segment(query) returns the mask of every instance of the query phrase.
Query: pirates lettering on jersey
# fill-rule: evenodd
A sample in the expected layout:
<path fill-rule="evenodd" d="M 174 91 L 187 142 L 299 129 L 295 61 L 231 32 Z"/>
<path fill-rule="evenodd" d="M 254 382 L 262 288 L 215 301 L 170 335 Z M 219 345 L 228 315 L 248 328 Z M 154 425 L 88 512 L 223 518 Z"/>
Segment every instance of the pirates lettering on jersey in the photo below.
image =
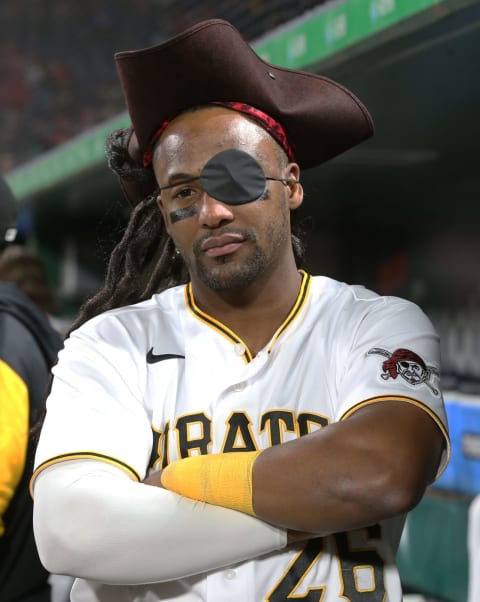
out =
<path fill-rule="evenodd" d="M 285 441 L 284 435 L 287 431 L 298 437 L 308 434 L 314 430 L 329 425 L 328 417 L 309 412 L 297 414 L 292 410 L 269 410 L 260 416 L 257 425 L 246 412 L 232 412 L 225 423 L 225 431 L 221 449 L 222 453 L 237 451 L 253 451 L 264 448 L 256 439 L 254 427 L 258 437 L 267 434 L 269 446 L 276 445 Z M 152 425 L 153 441 L 152 452 L 149 465 L 149 470 L 158 470 L 166 467 L 171 460 L 170 455 L 170 447 L 172 440 L 176 443 L 177 458 L 184 458 L 194 455 L 202 455 L 211 453 L 211 447 L 214 442 L 213 437 L 212 419 L 202 412 L 189 414 L 178 417 L 173 428 L 168 420 L 161 429 Z"/>
<path fill-rule="evenodd" d="M 226 434 L 222 448 L 223 453 L 234 451 L 255 451 L 257 448 L 255 442 L 254 434 L 251 429 L 252 421 L 244 412 L 232 412 L 227 422 Z"/>
<path fill-rule="evenodd" d="M 270 442 L 270 446 L 276 445 L 283 442 L 283 431 L 296 432 L 296 425 L 294 421 L 294 414 L 292 411 L 278 410 L 271 410 L 262 415 L 261 422 L 261 432 L 267 431 Z"/>
<path fill-rule="evenodd" d="M 153 441 L 151 458 L 149 464 L 150 468 L 154 465 L 156 470 L 163 469 L 168 465 L 170 461 L 168 453 L 168 438 L 170 427 L 170 423 L 166 421 L 163 432 L 152 426 Z"/>
<path fill-rule="evenodd" d="M 175 429 L 178 434 L 177 442 L 178 448 L 178 457 L 183 458 L 193 455 L 203 455 L 209 453 L 209 447 L 212 443 L 211 424 L 211 419 L 202 412 L 183 416 L 177 419 L 175 425 Z"/>

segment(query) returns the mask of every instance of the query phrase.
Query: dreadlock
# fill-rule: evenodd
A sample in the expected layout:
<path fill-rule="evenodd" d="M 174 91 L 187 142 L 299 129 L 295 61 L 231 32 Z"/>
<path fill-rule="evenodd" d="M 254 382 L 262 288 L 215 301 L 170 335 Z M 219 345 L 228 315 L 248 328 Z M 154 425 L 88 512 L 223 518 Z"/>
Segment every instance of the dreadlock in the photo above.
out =
<path fill-rule="evenodd" d="M 115 247 L 110 257 L 103 286 L 95 295 L 83 304 L 76 319 L 70 328 L 70 332 L 91 318 L 105 311 L 148 299 L 154 294 L 167 288 L 187 282 L 188 276 L 183 260 L 175 251 L 174 245 L 166 230 L 161 214 L 156 203 L 157 189 L 133 209 L 121 240 Z M 109 167 L 120 177 L 128 181 L 142 184 L 152 178 L 151 169 L 140 167 L 132 162 L 127 152 L 128 130 L 119 130 L 114 132 L 107 138 L 106 150 Z"/>
<path fill-rule="evenodd" d="M 154 294 L 171 287 L 186 283 L 188 279 L 188 273 L 182 258 L 175 251 L 174 243 L 168 234 L 156 201 L 158 188 L 134 207 L 123 235 L 111 254 L 102 288 L 82 305 L 78 315 L 70 328 L 70 333 L 91 318 L 105 311 L 145 300 Z M 130 182 L 141 187 L 147 187 L 154 179 L 151 167 L 144 168 L 133 162 L 128 152 L 129 129 L 120 129 L 109 135 L 106 142 L 106 151 L 109 167 L 125 182 Z M 304 254 L 303 235 L 292 213 L 292 246 L 297 266 L 300 267 Z"/>

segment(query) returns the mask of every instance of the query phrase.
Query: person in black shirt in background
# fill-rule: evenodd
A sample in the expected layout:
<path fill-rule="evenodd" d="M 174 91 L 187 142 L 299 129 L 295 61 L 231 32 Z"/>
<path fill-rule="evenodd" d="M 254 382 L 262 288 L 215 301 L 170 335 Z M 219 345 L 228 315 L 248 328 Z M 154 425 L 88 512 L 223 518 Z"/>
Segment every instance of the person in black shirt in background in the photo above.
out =
<path fill-rule="evenodd" d="M 60 336 L 50 323 L 48 315 L 53 309 L 53 295 L 46 280 L 41 260 L 25 248 L 13 244 L 16 234 L 16 202 L 6 182 L 0 177 L 0 430 L 0 601 L 5 602 L 51 602 L 51 592 L 48 572 L 40 563 L 33 535 L 32 522 L 32 500 L 27 489 L 32 470 L 35 447 L 35 436 L 31 430 L 43 415 L 51 368 L 63 343 Z"/>

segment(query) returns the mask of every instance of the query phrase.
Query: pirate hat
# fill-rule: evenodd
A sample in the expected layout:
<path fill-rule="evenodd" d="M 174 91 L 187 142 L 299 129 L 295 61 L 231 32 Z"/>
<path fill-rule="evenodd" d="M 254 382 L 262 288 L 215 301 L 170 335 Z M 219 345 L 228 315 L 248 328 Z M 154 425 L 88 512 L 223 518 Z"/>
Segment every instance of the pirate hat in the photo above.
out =
<path fill-rule="evenodd" d="M 367 110 L 354 94 L 339 84 L 323 76 L 271 65 L 260 58 L 232 25 L 224 20 L 216 19 L 199 23 L 161 44 L 140 50 L 115 53 L 116 66 L 134 131 L 129 143 L 129 153 L 134 162 L 140 165 L 156 131 L 162 123 L 188 108 L 212 102 L 238 101 L 256 107 L 282 124 L 299 165 L 304 169 L 319 165 L 370 137 L 373 133 L 372 120 Z M 127 195 L 135 204 L 135 190 L 126 190 Z M 142 196 L 152 183 L 144 183 Z"/>
<path fill-rule="evenodd" d="M 13 242 L 17 233 L 17 203 L 7 183 L 4 178 L 0 176 L 0 249 L 8 242 Z"/>

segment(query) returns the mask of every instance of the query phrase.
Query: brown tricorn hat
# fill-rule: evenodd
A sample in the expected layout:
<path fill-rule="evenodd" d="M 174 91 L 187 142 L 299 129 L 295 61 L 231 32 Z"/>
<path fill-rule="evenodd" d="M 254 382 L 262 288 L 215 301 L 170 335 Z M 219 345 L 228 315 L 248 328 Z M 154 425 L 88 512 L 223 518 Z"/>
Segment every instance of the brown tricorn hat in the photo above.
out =
<path fill-rule="evenodd" d="M 319 165 L 370 137 L 373 133 L 373 123 L 368 111 L 352 92 L 328 78 L 307 72 L 274 66 L 261 59 L 233 26 L 224 20 L 215 19 L 199 23 L 161 44 L 140 50 L 115 53 L 116 66 L 125 97 L 134 133 L 129 144 L 129 152 L 133 160 L 140 164 L 155 132 L 164 121 L 191 107 L 217 101 L 236 101 L 249 104 L 265 112 L 283 125 L 297 162 L 304 169 Z M 133 193 L 126 191 L 131 198 Z"/>

